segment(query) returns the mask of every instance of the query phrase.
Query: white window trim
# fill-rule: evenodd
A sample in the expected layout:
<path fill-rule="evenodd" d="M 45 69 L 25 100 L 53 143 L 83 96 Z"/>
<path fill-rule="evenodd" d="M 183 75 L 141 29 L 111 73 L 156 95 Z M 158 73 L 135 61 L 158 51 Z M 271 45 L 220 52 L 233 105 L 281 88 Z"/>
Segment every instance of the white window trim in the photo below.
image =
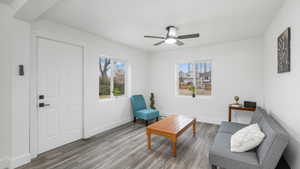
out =
<path fill-rule="evenodd" d="M 214 89 L 213 91 L 214 86 L 213 75 L 213 63 L 212 59 L 205 59 L 201 60 L 197 60 L 185 61 L 175 63 L 175 93 L 175 97 L 179 98 L 192 99 L 209 99 L 213 98 Z M 179 80 L 178 75 L 179 77 L 179 70 L 178 66 L 179 64 L 183 64 L 192 63 L 193 65 L 193 70 L 194 76 L 195 78 L 195 73 L 196 73 L 194 64 L 199 63 L 202 62 L 210 62 L 211 66 L 212 66 L 211 75 L 212 82 L 211 83 L 212 87 L 211 94 L 210 96 L 198 95 L 194 96 L 196 97 L 180 95 L 178 92 Z M 194 82 L 193 82 L 195 85 L 196 78 L 193 79 Z"/>
<path fill-rule="evenodd" d="M 108 55 L 100 55 L 100 57 L 98 57 L 98 67 L 99 65 L 99 59 L 102 58 L 106 58 L 111 59 L 111 70 L 110 87 L 111 91 L 110 92 L 110 97 L 108 98 L 99 98 L 99 93 L 98 91 L 98 96 L 97 96 L 99 101 L 102 102 L 115 100 L 119 99 L 123 99 L 128 98 L 128 75 L 129 65 L 127 60 L 124 60 L 113 57 L 111 57 Z M 114 87 L 113 83 L 114 73 L 115 65 L 112 63 L 116 61 L 124 62 L 125 64 L 125 78 L 124 95 L 120 96 L 114 96 L 113 93 L 113 87 Z M 99 71 L 99 67 L 98 69 L 98 74 L 99 76 L 101 72 Z M 97 89 L 99 90 L 99 88 Z"/>

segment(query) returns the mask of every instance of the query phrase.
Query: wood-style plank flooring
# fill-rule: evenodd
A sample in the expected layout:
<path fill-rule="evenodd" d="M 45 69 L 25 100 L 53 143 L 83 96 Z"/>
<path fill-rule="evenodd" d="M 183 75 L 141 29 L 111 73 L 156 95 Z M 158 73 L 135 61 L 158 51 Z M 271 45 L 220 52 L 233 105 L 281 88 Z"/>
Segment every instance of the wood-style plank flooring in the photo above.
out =
<path fill-rule="evenodd" d="M 152 135 L 152 151 L 147 150 L 147 139 L 145 131 L 145 126 L 140 122 L 135 123 L 129 123 L 104 133 L 98 135 L 87 140 L 80 140 L 58 148 L 40 155 L 30 163 L 17 169 L 210 169 L 208 162 L 208 151 L 218 130 L 218 126 L 204 123 L 197 123 L 196 137 L 192 137 L 192 128 L 189 129 L 179 137 L 177 144 L 177 156 L 175 159 L 172 155 L 172 151 L 170 141 L 163 137 Z"/>

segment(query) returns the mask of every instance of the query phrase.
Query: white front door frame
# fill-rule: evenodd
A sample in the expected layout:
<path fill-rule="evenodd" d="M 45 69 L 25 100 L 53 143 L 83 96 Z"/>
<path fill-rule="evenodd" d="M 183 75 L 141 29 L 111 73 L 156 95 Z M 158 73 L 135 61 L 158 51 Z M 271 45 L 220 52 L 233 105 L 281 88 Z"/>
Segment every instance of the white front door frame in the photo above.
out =
<path fill-rule="evenodd" d="M 38 154 L 38 99 L 38 95 L 37 91 L 38 87 L 37 71 L 38 65 L 38 39 L 41 38 L 68 44 L 77 46 L 82 48 L 82 75 L 83 82 L 82 83 L 82 138 L 85 138 L 86 133 L 84 129 L 85 123 L 85 90 L 86 82 L 85 78 L 86 58 L 86 44 L 82 42 L 71 39 L 67 37 L 57 36 L 59 35 L 47 32 L 36 31 L 32 33 L 31 40 L 32 47 L 31 47 L 30 72 L 30 94 L 29 99 L 30 103 L 29 132 L 30 133 L 29 142 L 30 143 L 29 148 L 31 156 L 31 159 L 36 158 Z"/>

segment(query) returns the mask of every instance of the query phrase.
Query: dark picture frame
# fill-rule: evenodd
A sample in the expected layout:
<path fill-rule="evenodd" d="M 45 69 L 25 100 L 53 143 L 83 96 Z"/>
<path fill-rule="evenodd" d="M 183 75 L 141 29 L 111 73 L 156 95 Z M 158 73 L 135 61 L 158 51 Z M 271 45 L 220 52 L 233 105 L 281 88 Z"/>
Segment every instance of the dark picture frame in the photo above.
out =
<path fill-rule="evenodd" d="M 291 70 L 291 47 L 290 49 L 291 41 L 291 29 L 289 26 L 278 38 L 278 54 L 277 58 L 278 64 L 277 62 L 278 68 L 278 73 L 283 73 L 292 71 Z"/>

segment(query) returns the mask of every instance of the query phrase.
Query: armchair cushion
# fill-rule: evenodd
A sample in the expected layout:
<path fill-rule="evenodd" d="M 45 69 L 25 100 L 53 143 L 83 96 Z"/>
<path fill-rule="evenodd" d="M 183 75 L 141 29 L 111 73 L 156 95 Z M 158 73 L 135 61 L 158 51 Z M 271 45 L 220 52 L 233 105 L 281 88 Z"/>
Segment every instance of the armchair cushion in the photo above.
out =
<path fill-rule="evenodd" d="M 147 109 L 145 101 L 143 95 L 135 95 L 131 97 L 131 101 L 133 112 L 136 112 L 140 110 Z"/>
<path fill-rule="evenodd" d="M 145 101 L 143 95 L 135 95 L 131 97 L 131 101 L 134 117 L 139 118 L 145 120 L 150 120 L 159 117 L 159 111 L 157 110 L 151 109 L 147 109 Z"/>
<path fill-rule="evenodd" d="M 159 117 L 159 112 L 158 110 L 150 109 L 144 109 L 142 110 L 136 111 L 134 114 L 135 117 L 146 120 L 155 119 L 153 118 Z"/>

